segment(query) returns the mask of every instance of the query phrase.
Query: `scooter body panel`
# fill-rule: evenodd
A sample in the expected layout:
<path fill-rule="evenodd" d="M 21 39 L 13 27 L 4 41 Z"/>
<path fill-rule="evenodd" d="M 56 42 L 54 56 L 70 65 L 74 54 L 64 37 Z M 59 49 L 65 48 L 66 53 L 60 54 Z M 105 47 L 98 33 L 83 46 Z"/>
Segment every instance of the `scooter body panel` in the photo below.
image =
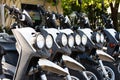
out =
<path fill-rule="evenodd" d="M 63 55 L 62 58 L 64 62 L 67 67 L 73 69 L 73 70 L 84 71 L 85 69 L 85 67 L 81 64 L 75 60 L 70 57 L 66 55 Z"/>
<path fill-rule="evenodd" d="M 39 59 L 38 63 L 39 65 L 42 69 L 43 70 L 55 73 L 64 75 L 68 75 L 67 71 L 64 70 L 64 69 L 50 61 L 46 59 Z"/>
<path fill-rule="evenodd" d="M 104 32 L 105 36 L 106 34 L 108 44 L 107 47 L 107 53 L 111 55 L 113 55 L 114 50 L 115 52 L 116 46 L 111 47 L 110 44 L 117 45 L 118 45 L 118 41 L 119 42 L 115 37 L 117 32 L 113 29 L 105 29 Z"/>
<path fill-rule="evenodd" d="M 29 65 L 29 63 L 31 59 L 35 54 L 33 53 L 35 53 L 35 49 L 33 49 L 32 44 L 31 46 L 30 42 L 33 36 L 32 37 L 32 33 L 36 32 L 30 28 L 21 28 L 19 29 L 12 29 L 12 30 L 17 42 L 19 43 L 22 49 L 20 53 L 19 52 L 19 56 L 17 66 L 15 72 L 15 76 L 14 74 L 13 80 L 23 80 L 24 79 L 24 75 L 26 74 L 27 69 Z"/>
<path fill-rule="evenodd" d="M 106 29 L 103 31 L 107 31 L 111 36 L 109 37 L 109 35 L 106 35 L 110 38 L 111 37 L 113 37 L 114 40 L 112 41 L 116 40 L 114 41 L 118 42 L 118 39 L 117 41 L 115 37 L 117 32 L 113 29 Z M 112 40 L 111 38 L 110 42 Z"/>
<path fill-rule="evenodd" d="M 77 31 L 79 34 L 86 35 L 88 39 L 87 38 L 87 42 L 86 46 L 92 47 L 91 46 L 93 47 L 95 44 L 92 40 L 91 38 L 92 36 L 93 31 L 89 28 L 85 28 L 83 29 L 78 29 Z"/>
<path fill-rule="evenodd" d="M 87 28 L 83 29 L 78 29 L 81 31 L 85 34 L 86 34 L 86 35 L 92 42 L 91 38 L 92 34 L 91 34 L 93 31 L 91 29 Z"/>
<path fill-rule="evenodd" d="M 63 30 L 59 30 L 59 31 L 64 33 L 68 35 L 74 33 L 71 29 L 61 29 Z"/>
<path fill-rule="evenodd" d="M 53 28 L 47 28 L 49 29 L 45 28 L 47 29 L 43 29 L 53 36 L 54 41 L 59 49 L 61 47 L 58 45 L 56 41 L 57 35 L 59 33 L 60 33 L 57 29 Z"/>
<path fill-rule="evenodd" d="M 25 73 L 27 70 L 30 60 L 34 57 L 45 57 L 40 54 L 42 53 L 39 53 L 35 50 L 33 46 L 33 42 L 35 35 L 36 31 L 33 30 L 35 29 L 29 28 L 21 28 L 19 29 L 14 29 L 12 30 L 16 38 L 18 44 L 20 44 L 21 48 L 22 49 L 20 53 L 19 52 L 20 56 L 18 60 L 19 60 L 19 61 L 17 65 L 17 67 L 15 72 L 14 79 L 12 80 L 23 80 Z M 60 67 L 49 61 L 40 59 L 39 62 L 40 65 L 41 63 L 40 67 L 41 65 L 42 69 L 57 73 L 58 71 L 58 73 L 63 75 L 67 75 L 67 72 L 63 71 L 65 70 Z"/>
<path fill-rule="evenodd" d="M 101 60 L 105 61 L 114 62 L 115 60 L 113 57 L 101 50 L 96 50 L 96 54 L 98 55 Z"/>

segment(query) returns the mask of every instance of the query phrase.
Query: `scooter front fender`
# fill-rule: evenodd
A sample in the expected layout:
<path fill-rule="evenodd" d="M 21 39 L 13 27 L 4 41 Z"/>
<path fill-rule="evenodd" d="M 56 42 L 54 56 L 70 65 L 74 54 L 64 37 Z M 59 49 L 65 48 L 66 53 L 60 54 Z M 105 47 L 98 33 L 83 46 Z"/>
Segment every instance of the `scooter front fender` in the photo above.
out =
<path fill-rule="evenodd" d="M 43 70 L 55 73 L 66 76 L 67 74 L 68 76 L 68 72 L 64 70 L 64 69 L 52 62 L 46 59 L 39 59 L 38 63 L 42 70 Z"/>
<path fill-rule="evenodd" d="M 113 57 L 101 50 L 96 50 L 96 52 L 100 59 L 104 61 L 114 62 L 115 60 Z"/>
<path fill-rule="evenodd" d="M 63 55 L 62 58 L 66 66 L 71 69 L 76 70 L 82 71 L 85 70 L 85 67 L 81 64 L 75 60 L 70 57 L 66 55 Z"/>

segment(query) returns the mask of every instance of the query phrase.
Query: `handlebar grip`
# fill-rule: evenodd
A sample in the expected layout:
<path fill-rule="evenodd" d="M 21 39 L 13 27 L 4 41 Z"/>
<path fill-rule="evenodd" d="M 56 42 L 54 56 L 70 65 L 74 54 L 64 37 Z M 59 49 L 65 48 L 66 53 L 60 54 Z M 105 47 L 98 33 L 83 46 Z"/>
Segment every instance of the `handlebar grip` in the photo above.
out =
<path fill-rule="evenodd" d="M 5 4 L 4 7 L 10 11 L 14 11 L 12 10 L 14 9 Z"/>
<path fill-rule="evenodd" d="M 21 15 L 21 12 L 15 8 L 13 6 L 12 8 L 5 4 L 5 6 L 4 7 L 10 11 L 10 15 L 11 13 L 15 15 L 17 14 Z"/>

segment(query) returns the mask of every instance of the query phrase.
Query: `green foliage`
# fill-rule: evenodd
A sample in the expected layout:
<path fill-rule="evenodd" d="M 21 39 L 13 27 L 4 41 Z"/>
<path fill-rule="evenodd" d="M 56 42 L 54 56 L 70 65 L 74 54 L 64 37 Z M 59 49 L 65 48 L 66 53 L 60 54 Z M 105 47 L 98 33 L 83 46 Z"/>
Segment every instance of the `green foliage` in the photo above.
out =
<path fill-rule="evenodd" d="M 69 14 L 73 11 L 77 11 L 80 12 L 80 6 L 82 9 L 81 11 L 84 12 L 88 13 L 89 11 L 93 10 L 97 11 L 95 10 L 99 11 L 97 10 L 101 11 L 102 9 L 102 0 L 82 0 L 82 2 L 81 7 L 79 3 L 78 5 L 78 0 L 62 0 L 62 5 L 64 12 L 64 14 Z M 105 10 L 109 5 L 108 0 L 104 0 L 104 4 Z"/>
<path fill-rule="evenodd" d="M 77 0 L 62 0 L 62 5 L 64 12 L 64 14 L 69 14 L 73 11 L 80 11 L 80 5 L 79 5 Z"/>
<path fill-rule="evenodd" d="M 51 2 L 51 0 L 46 0 L 47 2 Z M 43 0 L 43 1 L 44 1 L 45 0 Z"/>
<path fill-rule="evenodd" d="M 104 9 L 102 9 L 103 4 L 102 3 L 103 0 L 82 0 L 82 4 L 80 5 L 78 2 L 78 0 L 62 0 L 62 4 L 63 10 L 65 15 L 68 15 L 74 11 L 83 12 L 87 14 L 89 19 L 90 19 L 90 22 L 93 27 L 95 27 L 95 22 L 97 17 L 98 18 L 104 11 L 106 14 L 107 11 L 108 6 L 109 8 L 109 3 L 111 0 L 109 0 L 109 1 L 108 3 L 108 0 L 104 0 Z"/>
<path fill-rule="evenodd" d="M 59 1 L 60 0 L 56 0 L 56 3 L 53 2 L 53 0 L 46 0 L 47 2 L 52 4 L 52 6 L 54 6 L 58 5 Z"/>

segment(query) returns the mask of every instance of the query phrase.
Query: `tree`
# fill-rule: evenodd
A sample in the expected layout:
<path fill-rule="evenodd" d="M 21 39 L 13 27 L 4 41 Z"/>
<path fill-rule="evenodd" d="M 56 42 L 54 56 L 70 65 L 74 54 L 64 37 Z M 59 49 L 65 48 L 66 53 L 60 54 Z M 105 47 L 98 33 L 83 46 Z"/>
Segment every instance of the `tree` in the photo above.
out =
<path fill-rule="evenodd" d="M 109 2 L 109 3 L 111 10 L 111 17 L 113 21 L 114 27 L 115 29 L 120 31 L 118 24 L 118 11 L 120 3 L 120 0 L 114 0 L 114 2 Z"/>
<path fill-rule="evenodd" d="M 78 4 L 78 0 L 62 0 L 62 5 L 64 12 L 65 16 L 67 13 L 67 15 L 71 13 L 73 11 L 83 12 L 87 13 L 90 20 L 90 22 L 93 28 L 94 27 L 95 27 L 96 18 L 97 18 L 102 14 L 107 12 L 107 9 L 110 5 L 111 9 L 111 15 L 113 22 L 114 25 L 116 30 L 118 30 L 118 23 L 117 19 L 118 15 L 117 17 L 118 11 L 120 0 L 103 0 L 105 1 L 101 0 L 82 0 L 82 5 Z M 112 4 L 115 3 L 114 5 Z"/>

